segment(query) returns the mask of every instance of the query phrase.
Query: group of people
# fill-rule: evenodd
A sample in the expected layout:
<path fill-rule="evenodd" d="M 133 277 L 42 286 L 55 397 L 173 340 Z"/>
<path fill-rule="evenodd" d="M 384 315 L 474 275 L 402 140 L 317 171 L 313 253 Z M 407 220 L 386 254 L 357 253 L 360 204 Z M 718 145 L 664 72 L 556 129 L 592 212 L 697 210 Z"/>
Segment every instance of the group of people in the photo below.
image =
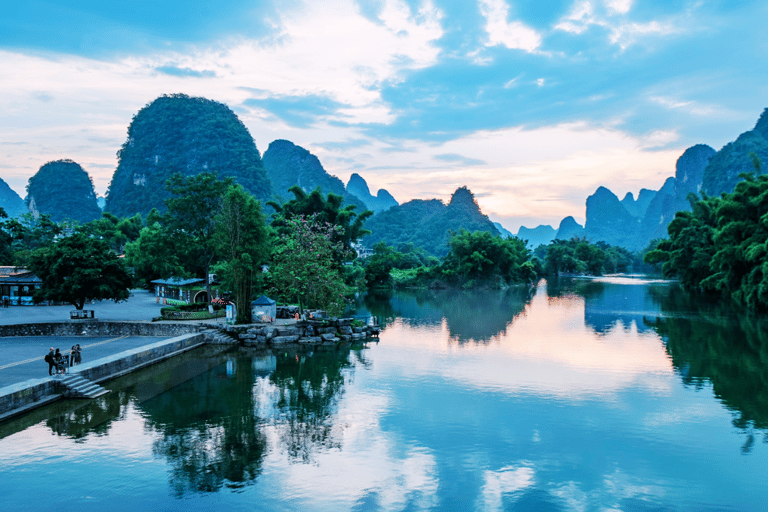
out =
<path fill-rule="evenodd" d="M 53 371 L 55 368 L 57 374 L 66 372 L 66 366 L 73 366 L 81 363 L 81 352 L 82 350 L 79 344 L 75 344 L 71 349 L 68 355 L 64 357 L 59 348 L 54 349 L 52 346 L 49 352 L 44 359 L 49 365 L 49 375 L 54 375 Z"/>

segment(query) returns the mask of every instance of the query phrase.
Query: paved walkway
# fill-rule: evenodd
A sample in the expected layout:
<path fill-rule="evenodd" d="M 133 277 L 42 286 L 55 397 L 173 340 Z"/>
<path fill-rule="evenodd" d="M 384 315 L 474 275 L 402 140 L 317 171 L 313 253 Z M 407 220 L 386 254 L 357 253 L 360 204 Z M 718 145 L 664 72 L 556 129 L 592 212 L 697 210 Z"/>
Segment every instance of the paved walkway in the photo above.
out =
<path fill-rule="evenodd" d="M 50 347 L 60 348 L 62 353 L 68 353 L 72 345 L 79 343 L 82 349 L 83 362 L 91 361 L 127 350 L 154 343 L 166 338 L 129 336 L 107 337 L 76 336 L 72 337 L 0 337 L 0 387 L 21 382 L 30 379 L 48 376 L 48 365 L 43 359 Z M 160 309 L 163 305 L 157 303 L 153 294 L 144 290 L 133 290 L 130 298 L 123 302 L 104 301 L 86 305 L 84 309 L 93 309 L 99 321 L 150 321 L 155 317 L 160 316 Z M 75 308 L 71 305 L 53 306 L 44 306 L 12 306 L 8 308 L 0 308 L 0 325 L 70 321 L 69 312 Z"/>
<path fill-rule="evenodd" d="M 116 303 L 112 301 L 102 301 L 91 304 L 86 304 L 85 309 L 94 310 L 97 318 L 103 321 L 149 321 L 154 317 L 160 316 L 160 309 L 162 305 L 157 303 L 154 294 L 145 290 L 133 290 L 132 295 L 127 301 Z M 50 306 L 11 306 L 7 308 L 0 308 L 0 325 L 70 321 L 69 312 L 75 309 L 72 305 Z"/>
<path fill-rule="evenodd" d="M 68 354 L 72 345 L 81 344 L 83 363 L 160 341 L 167 338 L 161 337 L 132 337 L 126 336 L 108 337 L 74 336 L 72 337 L 0 337 L 0 354 L 3 354 L 0 364 L 0 388 L 13 384 L 19 383 L 29 379 L 48 377 L 48 365 L 43 359 L 51 347 L 60 349 L 63 354 Z"/>

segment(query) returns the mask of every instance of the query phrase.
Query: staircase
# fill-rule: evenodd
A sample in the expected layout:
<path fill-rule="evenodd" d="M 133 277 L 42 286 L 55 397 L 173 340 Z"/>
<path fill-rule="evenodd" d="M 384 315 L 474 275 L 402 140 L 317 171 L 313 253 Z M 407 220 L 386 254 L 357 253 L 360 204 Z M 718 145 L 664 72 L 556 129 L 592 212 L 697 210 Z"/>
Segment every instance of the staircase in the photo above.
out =
<path fill-rule="evenodd" d="M 78 374 L 67 374 L 58 381 L 66 387 L 65 396 L 76 398 L 96 398 L 104 395 L 110 392 L 110 391 L 86 379 Z"/>

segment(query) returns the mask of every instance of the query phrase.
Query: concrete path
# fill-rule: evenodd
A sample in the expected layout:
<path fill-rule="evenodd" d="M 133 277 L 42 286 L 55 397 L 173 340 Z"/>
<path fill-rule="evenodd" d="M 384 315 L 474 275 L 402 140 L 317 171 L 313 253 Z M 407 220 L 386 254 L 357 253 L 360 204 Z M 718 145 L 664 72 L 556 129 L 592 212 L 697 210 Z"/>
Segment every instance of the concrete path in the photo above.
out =
<path fill-rule="evenodd" d="M 163 305 L 157 303 L 154 294 L 145 290 L 132 290 L 132 296 L 126 301 L 118 303 L 111 301 L 102 301 L 91 304 L 86 304 L 85 309 L 95 311 L 95 316 L 102 321 L 149 321 L 153 318 L 160 316 L 160 310 Z M 50 306 L 11 306 L 7 308 L 0 307 L 0 325 L 31 323 L 60 322 L 70 320 L 69 312 L 75 309 L 72 305 Z"/>
<path fill-rule="evenodd" d="M 161 341 L 167 338 L 159 337 L 130 337 L 126 336 L 104 337 L 76 336 L 78 337 L 0 337 L 0 388 L 25 381 L 29 379 L 48 377 L 48 364 L 43 360 L 50 347 L 59 348 L 63 354 L 68 354 L 71 347 L 77 343 L 81 345 L 83 363 Z"/>

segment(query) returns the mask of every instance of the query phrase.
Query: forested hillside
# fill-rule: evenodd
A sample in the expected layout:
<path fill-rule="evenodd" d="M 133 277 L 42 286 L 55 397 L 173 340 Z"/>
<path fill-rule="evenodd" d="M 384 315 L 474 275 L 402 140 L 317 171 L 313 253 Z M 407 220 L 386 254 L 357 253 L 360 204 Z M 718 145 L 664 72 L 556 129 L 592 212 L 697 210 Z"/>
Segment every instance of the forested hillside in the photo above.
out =
<path fill-rule="evenodd" d="M 286 140 L 274 140 L 264 154 L 263 162 L 268 176 L 272 184 L 274 194 L 279 202 L 290 200 L 294 196 L 288 191 L 292 186 L 297 185 L 306 193 L 310 193 L 318 187 L 323 194 L 333 193 L 343 197 L 345 204 L 355 204 L 359 213 L 367 209 L 364 202 L 347 192 L 343 183 L 340 179 L 327 173 L 317 157 L 305 149 Z"/>
<path fill-rule="evenodd" d="M 35 175 L 30 178 L 27 187 L 27 205 L 33 214 L 48 214 L 54 222 L 70 220 L 86 223 L 101 217 L 101 210 L 98 206 L 92 180 L 85 170 L 78 164 L 71 160 L 58 160 L 44 164 Z"/>
<path fill-rule="evenodd" d="M 129 126 L 127 139 L 118 153 L 118 166 L 114 174 L 107 194 L 105 210 L 120 216 L 128 216 L 138 213 L 147 214 L 152 208 L 165 209 L 164 201 L 170 196 L 164 185 L 174 173 L 190 176 L 203 172 L 216 172 L 220 178 L 231 177 L 257 198 L 264 200 L 271 196 L 272 189 L 262 163 L 261 156 L 247 128 L 226 105 L 208 99 L 176 94 L 158 98 L 138 112 Z"/>
<path fill-rule="evenodd" d="M 457 232 L 462 228 L 470 232 L 477 231 L 486 231 L 498 236 L 498 231 L 488 217 L 481 212 L 470 190 L 465 187 L 457 189 L 448 205 L 437 199 L 427 200 L 413 200 L 374 215 L 364 226 L 373 233 L 364 238 L 364 243 L 371 247 L 381 241 L 392 246 L 411 243 L 418 247 L 422 247 L 432 255 L 442 257 L 448 253 L 449 230 Z"/>
<path fill-rule="evenodd" d="M 2 207 L 8 216 L 8 217 L 13 218 L 27 212 L 28 210 L 26 205 L 19 195 L 15 191 L 11 189 L 5 181 L 0 178 L 0 207 Z"/>

